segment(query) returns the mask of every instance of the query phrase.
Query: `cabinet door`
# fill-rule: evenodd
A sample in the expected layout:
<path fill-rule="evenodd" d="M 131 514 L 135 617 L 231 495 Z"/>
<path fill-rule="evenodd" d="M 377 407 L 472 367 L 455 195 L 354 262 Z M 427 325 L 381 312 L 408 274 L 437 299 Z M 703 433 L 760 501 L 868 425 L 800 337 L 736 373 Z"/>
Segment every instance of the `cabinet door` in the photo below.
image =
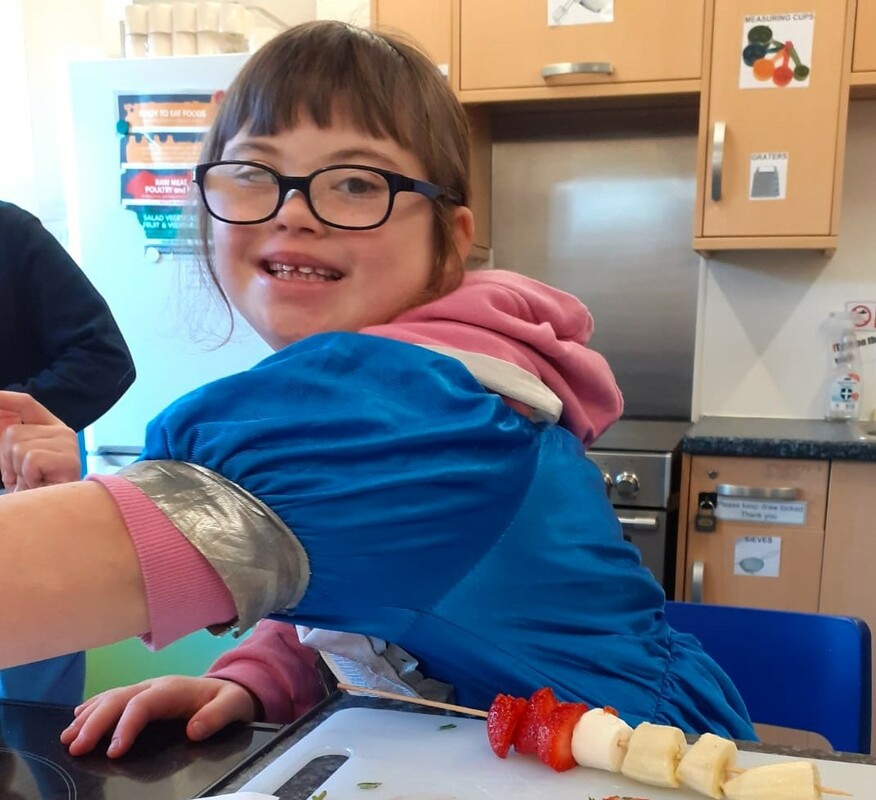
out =
<path fill-rule="evenodd" d="M 700 178 L 705 181 L 702 233 L 703 237 L 732 237 L 831 236 L 838 148 L 846 107 L 841 95 L 847 3 L 843 0 L 812 0 L 801 5 L 797 0 L 716 0 L 710 78 L 708 90 L 708 143 Z M 780 50 L 790 42 L 794 49 Z"/>
<path fill-rule="evenodd" d="M 704 11 L 704 0 L 674 0 L 671 12 L 653 0 L 625 0 L 614 4 L 613 21 L 591 24 L 549 25 L 548 4 L 543 0 L 461 0 L 461 51 L 460 90 L 485 89 L 515 89 L 550 86 L 551 82 L 614 83 L 692 79 L 700 77 Z M 611 74 L 583 71 L 545 80 L 541 71 L 550 64 L 611 64 Z"/>
<path fill-rule="evenodd" d="M 876 72 L 876 0 L 858 0 L 856 16 L 853 58 L 853 71 L 858 72 L 871 71 Z"/>
<path fill-rule="evenodd" d="M 829 467 L 826 461 L 696 456 L 691 459 L 690 494 L 688 500 L 685 599 L 710 603 L 814 612 L 818 609 L 824 529 L 825 508 Z M 695 523 L 702 494 L 716 493 L 721 485 L 731 485 L 740 496 L 747 487 L 752 497 L 761 491 L 796 488 L 796 502 L 806 503 L 802 523 L 786 524 L 763 521 L 774 513 L 766 503 L 753 498 L 747 504 L 749 510 L 734 508 L 734 516 L 747 516 L 751 521 L 735 519 L 718 519 L 712 532 L 697 531 Z M 794 516 L 780 511 L 779 518 L 788 519 Z"/>
<path fill-rule="evenodd" d="M 419 44 L 449 78 L 452 49 L 452 0 L 372 0 L 372 18 L 374 27 L 389 32 L 401 32 Z M 471 173 L 472 195 L 470 205 L 475 217 L 475 241 L 470 257 L 472 265 L 488 260 L 491 240 L 491 122 L 489 112 L 483 108 L 471 105 L 468 109 L 472 138 L 472 164 Z"/>
<path fill-rule="evenodd" d="M 372 0 L 373 24 L 375 28 L 404 33 L 423 48 L 445 74 L 449 75 L 452 37 L 451 28 L 451 0 Z"/>
<path fill-rule="evenodd" d="M 876 582 L 873 577 L 876 557 L 876 463 L 833 462 L 831 468 L 829 498 L 827 510 L 820 613 L 861 617 L 873 630 L 874 660 L 876 664 Z M 876 711 L 873 720 L 873 736 L 876 743 Z"/>

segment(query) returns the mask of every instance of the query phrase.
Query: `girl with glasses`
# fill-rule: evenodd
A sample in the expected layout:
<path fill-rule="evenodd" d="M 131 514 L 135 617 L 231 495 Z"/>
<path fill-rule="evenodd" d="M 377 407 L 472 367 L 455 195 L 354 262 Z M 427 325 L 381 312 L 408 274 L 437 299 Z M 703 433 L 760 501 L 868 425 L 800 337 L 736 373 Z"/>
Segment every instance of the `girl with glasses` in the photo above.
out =
<path fill-rule="evenodd" d="M 372 682 L 485 709 L 499 691 L 524 697 L 549 684 L 562 700 L 613 705 L 630 724 L 645 720 L 743 738 L 754 736 L 742 702 L 727 678 L 691 638 L 669 630 L 662 612 L 664 593 L 624 538 L 597 470 L 584 450 L 621 412 L 621 397 L 606 362 L 586 346 L 593 320 L 575 297 L 500 270 L 464 272 L 472 237 L 467 117 L 434 64 L 402 40 L 330 21 L 301 25 L 276 37 L 249 60 L 225 96 L 194 175 L 200 196 L 205 269 L 221 295 L 277 352 L 250 370 L 212 383 L 180 399 L 150 423 L 142 459 L 118 474 L 11 495 L 0 502 L 0 662 L 13 663 L 138 635 L 157 648 L 196 629 L 256 631 L 201 679 L 168 678 L 106 692 L 84 704 L 63 737 L 75 754 L 89 751 L 105 731 L 114 730 L 110 756 L 122 755 L 149 718 L 186 715 L 191 738 L 201 738 L 235 719 L 291 720 L 319 697 L 315 648 L 359 661 Z M 21 415 L 24 425 L 57 424 L 43 409 L 0 395 L 0 407 Z M 4 482 L 16 476 L 15 457 L 4 456 Z"/>

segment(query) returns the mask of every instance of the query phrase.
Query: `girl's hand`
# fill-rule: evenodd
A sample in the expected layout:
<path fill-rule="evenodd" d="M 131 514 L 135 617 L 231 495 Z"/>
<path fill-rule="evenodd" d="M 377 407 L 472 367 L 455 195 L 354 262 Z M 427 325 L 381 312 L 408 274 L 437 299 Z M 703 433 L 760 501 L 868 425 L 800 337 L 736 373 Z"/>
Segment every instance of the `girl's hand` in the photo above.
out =
<path fill-rule="evenodd" d="M 220 679 L 177 676 L 167 676 L 132 685 L 109 690 L 93 697 L 74 709 L 75 719 L 61 734 L 60 739 L 74 756 L 91 752 L 103 736 L 112 731 L 112 740 L 106 754 L 111 758 L 118 758 L 128 751 L 140 733 L 151 720 L 189 718 L 186 730 L 188 738 L 194 741 L 204 740 L 233 721 L 251 722 L 255 716 L 255 703 L 248 690 L 233 682 Z"/>
<path fill-rule="evenodd" d="M 81 467 L 77 434 L 30 396 L 19 392 L 0 391 L 0 475 L 4 488 L 9 492 L 74 481 L 81 477 Z"/>

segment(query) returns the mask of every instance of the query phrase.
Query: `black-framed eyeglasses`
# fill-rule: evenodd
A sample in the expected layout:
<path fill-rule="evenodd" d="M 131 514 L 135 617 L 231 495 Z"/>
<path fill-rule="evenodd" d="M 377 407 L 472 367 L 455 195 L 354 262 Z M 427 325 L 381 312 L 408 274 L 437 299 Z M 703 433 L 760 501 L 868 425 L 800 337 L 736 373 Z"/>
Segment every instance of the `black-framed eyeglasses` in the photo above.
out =
<path fill-rule="evenodd" d="M 396 195 L 400 192 L 415 192 L 435 201 L 443 199 L 457 205 L 462 204 L 462 198 L 456 191 L 379 168 L 353 164 L 343 164 L 324 167 L 306 176 L 286 176 L 265 165 L 250 161 L 228 160 L 200 164 L 193 169 L 193 180 L 198 186 L 205 206 L 210 215 L 223 222 L 242 225 L 266 222 L 276 216 L 292 191 L 300 191 L 314 216 L 328 226 L 350 230 L 364 230 L 376 228 L 384 224 L 391 214 Z"/>

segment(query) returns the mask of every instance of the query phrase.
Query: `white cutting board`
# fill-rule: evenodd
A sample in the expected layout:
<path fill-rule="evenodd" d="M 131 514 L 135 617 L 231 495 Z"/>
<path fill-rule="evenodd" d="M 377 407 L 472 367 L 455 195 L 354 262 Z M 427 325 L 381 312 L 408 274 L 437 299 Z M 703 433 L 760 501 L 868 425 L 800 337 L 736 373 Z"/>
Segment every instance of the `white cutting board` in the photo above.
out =
<path fill-rule="evenodd" d="M 601 800 L 614 794 L 652 800 L 703 800 L 703 796 L 690 790 L 658 788 L 632 781 L 618 774 L 578 767 L 558 774 L 532 756 L 521 756 L 512 751 L 504 761 L 496 757 L 488 744 L 484 721 L 377 709 L 354 708 L 338 711 L 290 748 L 244 786 L 240 790 L 272 794 L 315 757 L 344 754 L 348 759 L 314 794 L 326 790 L 326 800 L 518 800 Z M 876 766 L 817 760 L 823 785 L 850 792 L 856 800 L 872 800 L 876 795 Z M 739 766 L 748 767 L 793 759 L 771 754 L 739 752 Z M 356 785 L 360 782 L 381 782 L 379 788 L 364 790 Z M 455 723 L 455 728 L 442 730 L 440 726 Z"/>

